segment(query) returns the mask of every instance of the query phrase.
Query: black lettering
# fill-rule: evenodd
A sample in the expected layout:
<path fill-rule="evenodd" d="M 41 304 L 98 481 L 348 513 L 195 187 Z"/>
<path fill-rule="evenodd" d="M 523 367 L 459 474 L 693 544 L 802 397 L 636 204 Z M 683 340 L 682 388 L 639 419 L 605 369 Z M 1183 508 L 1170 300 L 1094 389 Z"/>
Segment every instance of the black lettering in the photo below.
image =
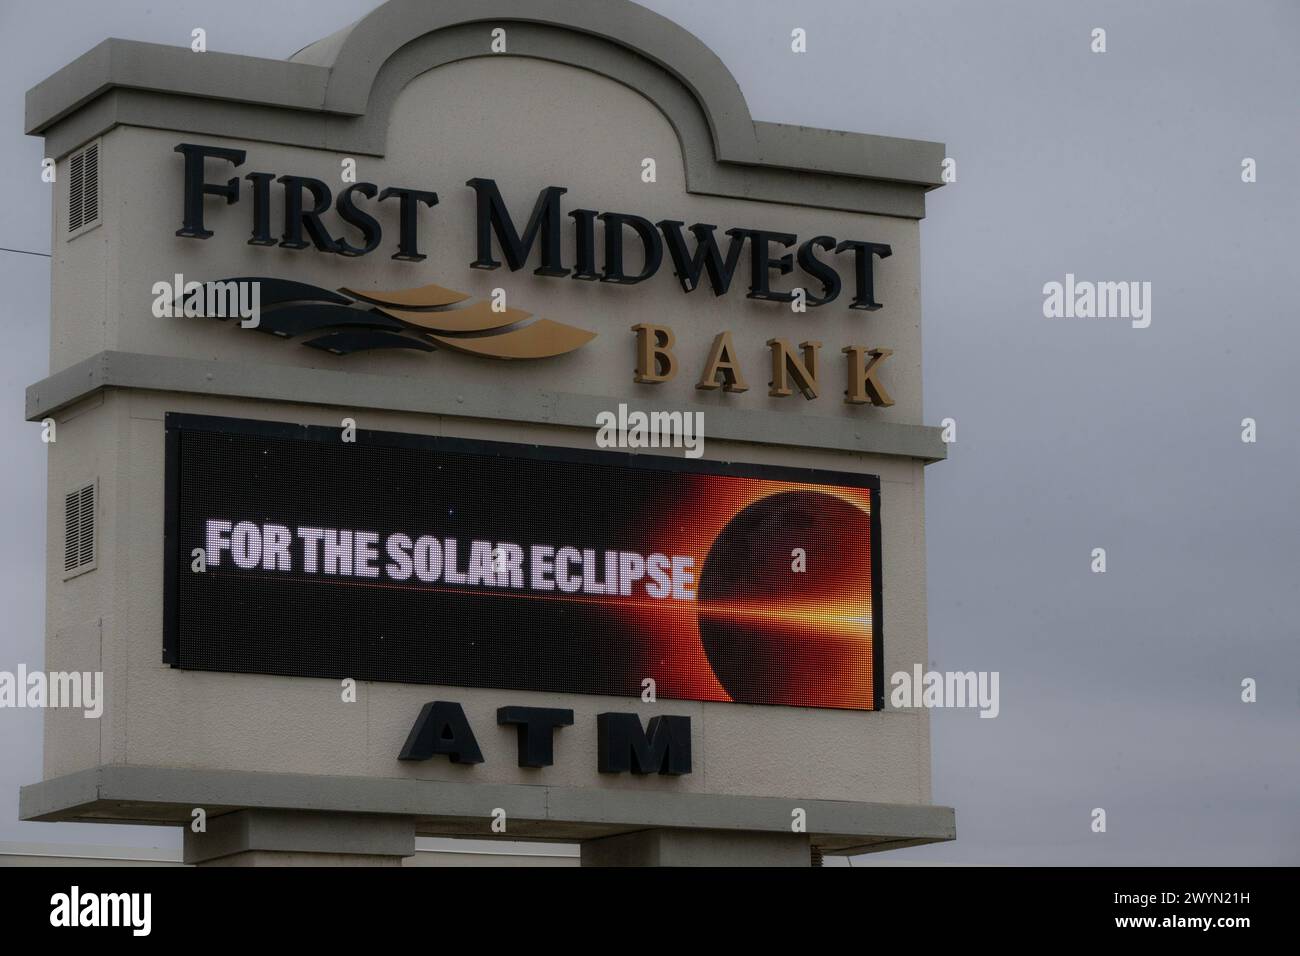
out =
<path fill-rule="evenodd" d="M 545 187 L 539 194 L 522 239 L 514 226 L 496 183 L 491 179 L 472 178 L 466 184 L 475 189 L 477 201 L 477 258 L 469 265 L 478 269 L 497 269 L 502 263 L 492 258 L 491 238 L 494 231 L 511 271 L 522 269 L 540 232 L 542 266 L 533 271 L 538 275 L 560 277 L 568 275 L 570 271 L 562 266 L 559 197 L 568 191 L 564 187 Z"/>
<path fill-rule="evenodd" d="M 815 297 L 809 291 L 806 302 L 811 306 L 819 306 L 830 302 L 837 298 L 841 290 L 841 280 L 837 271 L 830 265 L 817 258 L 813 251 L 814 247 L 832 251 L 837 244 L 834 237 L 822 235 L 808 240 L 798 248 L 798 262 L 801 269 L 806 273 L 822 283 L 823 290 L 821 297 Z"/>
<path fill-rule="evenodd" d="M 497 720 L 499 725 L 517 725 L 518 739 L 518 763 L 519 767 L 536 768 L 551 766 L 554 762 L 553 737 L 555 728 L 572 725 L 574 721 L 573 711 L 568 709 L 541 708 L 521 706 L 508 706 L 497 709 Z"/>
<path fill-rule="evenodd" d="M 434 701 L 424 705 L 397 759 L 409 761 L 425 760 L 437 755 L 447 755 L 452 763 L 467 764 L 483 763 L 482 754 L 462 708 L 458 703 Z"/>
<path fill-rule="evenodd" d="M 749 234 L 751 246 L 751 285 L 747 298 L 786 302 L 792 301 L 794 297 L 793 293 L 772 291 L 770 287 L 770 274 L 774 269 L 782 276 L 789 274 L 793 268 L 793 256 L 788 253 L 775 260 L 770 257 L 770 243 L 776 242 L 787 248 L 797 241 L 797 235 L 756 230 L 751 230 Z"/>
<path fill-rule="evenodd" d="M 270 231 L 270 184 L 275 178 L 275 173 L 253 172 L 244 177 L 253 184 L 253 223 L 252 238 L 248 239 L 248 244 L 263 246 L 277 245 Z"/>
<path fill-rule="evenodd" d="M 850 249 L 854 250 L 855 262 L 856 294 L 850 308 L 871 311 L 882 309 L 882 304 L 875 300 L 874 291 L 873 254 L 883 259 L 891 255 L 892 251 L 890 245 L 852 240 L 846 240 L 839 243 L 836 248 L 837 253 Z"/>
<path fill-rule="evenodd" d="M 310 244 L 302 238 L 304 228 L 316 248 L 325 252 L 338 252 L 338 245 L 321 222 L 320 217 L 330 209 L 332 198 L 331 190 L 324 182 L 310 177 L 282 176 L 277 181 L 284 185 L 284 232 L 279 246 L 287 248 L 304 249 Z M 303 190 L 311 193 L 313 205 L 308 211 L 303 208 Z"/>
<path fill-rule="evenodd" d="M 176 232 L 176 236 L 205 239 L 209 238 L 214 234 L 204 228 L 204 195 L 224 196 L 228 205 L 233 204 L 239 200 L 239 177 L 233 177 L 224 184 L 211 184 L 206 182 L 204 176 L 205 159 L 210 158 L 225 160 L 235 167 L 241 166 L 247 157 L 244 150 L 181 143 L 174 147 L 174 151 L 184 155 L 183 226 Z"/>
<path fill-rule="evenodd" d="M 643 731 L 638 715 L 634 713 L 610 713 L 598 714 L 598 770 L 602 773 L 618 773 L 630 771 L 635 774 L 659 773 L 665 775 L 683 775 L 691 772 L 691 738 L 689 717 L 662 715 L 651 718 L 647 732 Z"/>
<path fill-rule="evenodd" d="M 379 195 L 377 201 L 381 202 L 393 196 L 400 197 L 399 212 L 399 242 L 398 251 L 391 258 L 395 260 L 408 261 L 421 261 L 426 258 L 418 249 L 418 207 L 421 202 L 431 208 L 438 204 L 438 195 L 433 192 L 401 187 L 387 187 Z"/>
<path fill-rule="evenodd" d="M 702 271 L 706 271 L 716 297 L 727 293 L 748 233 L 742 229 L 730 229 L 726 235 L 732 239 L 724 262 L 714 237 L 715 225 L 699 223 L 689 227 L 697 242 L 694 257 L 688 257 L 680 221 L 663 220 L 656 224 L 662 232 L 683 291 L 688 293 L 697 289 Z"/>
<path fill-rule="evenodd" d="M 570 217 L 574 219 L 577 235 L 577 263 L 571 278 L 579 280 L 594 281 L 602 278 L 596 270 L 595 257 L 594 222 L 597 215 L 596 210 L 578 209 L 570 212 Z"/>
<path fill-rule="evenodd" d="M 363 182 L 352 184 L 339 195 L 337 202 L 337 210 L 343 221 L 359 229 L 364 243 L 362 247 L 355 247 L 344 238 L 337 240 L 338 253 L 352 257 L 368 254 L 378 247 L 382 238 L 382 227 L 374 217 L 357 207 L 353 198 L 353 193 L 359 193 L 369 199 L 373 199 L 378 191 L 378 187 L 371 183 Z"/>
<path fill-rule="evenodd" d="M 604 225 L 605 269 L 601 281 L 619 284 L 637 284 L 653 276 L 662 262 L 662 242 L 652 222 L 640 216 L 616 213 L 605 213 L 598 216 Z M 637 276 L 627 276 L 624 272 L 623 242 L 625 225 L 632 227 L 642 242 L 644 251 L 643 268 Z"/>

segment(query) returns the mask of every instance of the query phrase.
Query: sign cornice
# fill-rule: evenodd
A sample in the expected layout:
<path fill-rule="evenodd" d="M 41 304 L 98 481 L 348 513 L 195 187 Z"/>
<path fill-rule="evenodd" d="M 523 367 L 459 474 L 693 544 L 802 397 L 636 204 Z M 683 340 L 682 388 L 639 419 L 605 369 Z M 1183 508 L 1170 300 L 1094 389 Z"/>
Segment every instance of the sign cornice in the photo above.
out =
<path fill-rule="evenodd" d="M 691 191 L 807 204 L 915 218 L 923 216 L 923 193 L 941 184 L 942 143 L 755 121 L 733 76 L 711 50 L 682 27 L 627 0 L 391 0 L 360 21 L 283 61 L 117 39 L 107 40 L 27 92 L 27 133 L 46 137 L 49 155 L 60 155 L 117 124 L 173 129 L 180 116 L 192 120 L 195 132 L 378 155 L 384 154 L 390 97 L 414 77 L 440 65 L 476 56 L 517 55 L 570 64 L 620 81 L 653 101 L 669 118 L 681 139 Z M 515 24 L 506 54 L 489 53 L 487 25 Z M 247 104 L 257 104 L 259 116 L 248 116 Z"/>

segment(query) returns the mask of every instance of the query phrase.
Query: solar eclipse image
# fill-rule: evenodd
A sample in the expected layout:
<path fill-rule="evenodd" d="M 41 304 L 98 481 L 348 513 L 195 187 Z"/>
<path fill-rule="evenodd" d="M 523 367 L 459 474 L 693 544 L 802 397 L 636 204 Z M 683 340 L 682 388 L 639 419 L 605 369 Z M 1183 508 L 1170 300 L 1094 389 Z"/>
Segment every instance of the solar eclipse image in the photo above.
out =
<path fill-rule="evenodd" d="M 355 443 L 341 443 L 337 429 L 168 415 L 166 661 L 180 668 L 638 697 L 648 677 L 660 698 L 865 710 L 880 707 L 878 481 L 870 476 L 638 455 L 359 432 Z M 194 572 L 195 550 L 204 553 L 205 569 Z"/>
<path fill-rule="evenodd" d="M 863 709 L 876 707 L 875 650 L 879 631 L 874 613 L 872 508 L 875 488 L 727 475 L 674 473 L 662 479 L 666 493 L 649 539 L 661 546 L 691 555 L 699 574 L 693 607 L 647 608 L 637 621 L 639 631 L 650 636 L 641 665 L 663 696 L 748 703 Z"/>

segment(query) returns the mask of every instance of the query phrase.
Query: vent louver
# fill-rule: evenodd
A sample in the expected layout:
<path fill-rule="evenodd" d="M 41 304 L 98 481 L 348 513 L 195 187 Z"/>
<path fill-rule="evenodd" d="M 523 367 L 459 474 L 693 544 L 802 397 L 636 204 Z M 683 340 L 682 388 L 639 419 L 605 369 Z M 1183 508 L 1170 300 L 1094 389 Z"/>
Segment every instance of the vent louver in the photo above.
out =
<path fill-rule="evenodd" d="M 69 163 L 70 169 L 68 231 L 71 235 L 99 222 L 98 143 L 94 143 L 72 156 Z"/>
<path fill-rule="evenodd" d="M 93 567 L 95 560 L 95 483 L 89 483 L 65 495 L 65 574 Z"/>

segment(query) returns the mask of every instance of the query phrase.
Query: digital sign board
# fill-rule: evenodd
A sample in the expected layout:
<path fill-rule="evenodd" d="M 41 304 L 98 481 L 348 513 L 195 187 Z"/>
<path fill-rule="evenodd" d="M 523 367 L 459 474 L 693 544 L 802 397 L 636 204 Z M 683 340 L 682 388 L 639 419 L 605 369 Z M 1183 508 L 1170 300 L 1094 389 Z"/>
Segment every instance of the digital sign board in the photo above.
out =
<path fill-rule="evenodd" d="M 167 420 L 164 662 L 183 669 L 639 697 L 650 678 L 660 698 L 871 710 L 882 705 L 879 480 L 872 476 L 602 451 L 591 451 L 173 414 Z"/>

